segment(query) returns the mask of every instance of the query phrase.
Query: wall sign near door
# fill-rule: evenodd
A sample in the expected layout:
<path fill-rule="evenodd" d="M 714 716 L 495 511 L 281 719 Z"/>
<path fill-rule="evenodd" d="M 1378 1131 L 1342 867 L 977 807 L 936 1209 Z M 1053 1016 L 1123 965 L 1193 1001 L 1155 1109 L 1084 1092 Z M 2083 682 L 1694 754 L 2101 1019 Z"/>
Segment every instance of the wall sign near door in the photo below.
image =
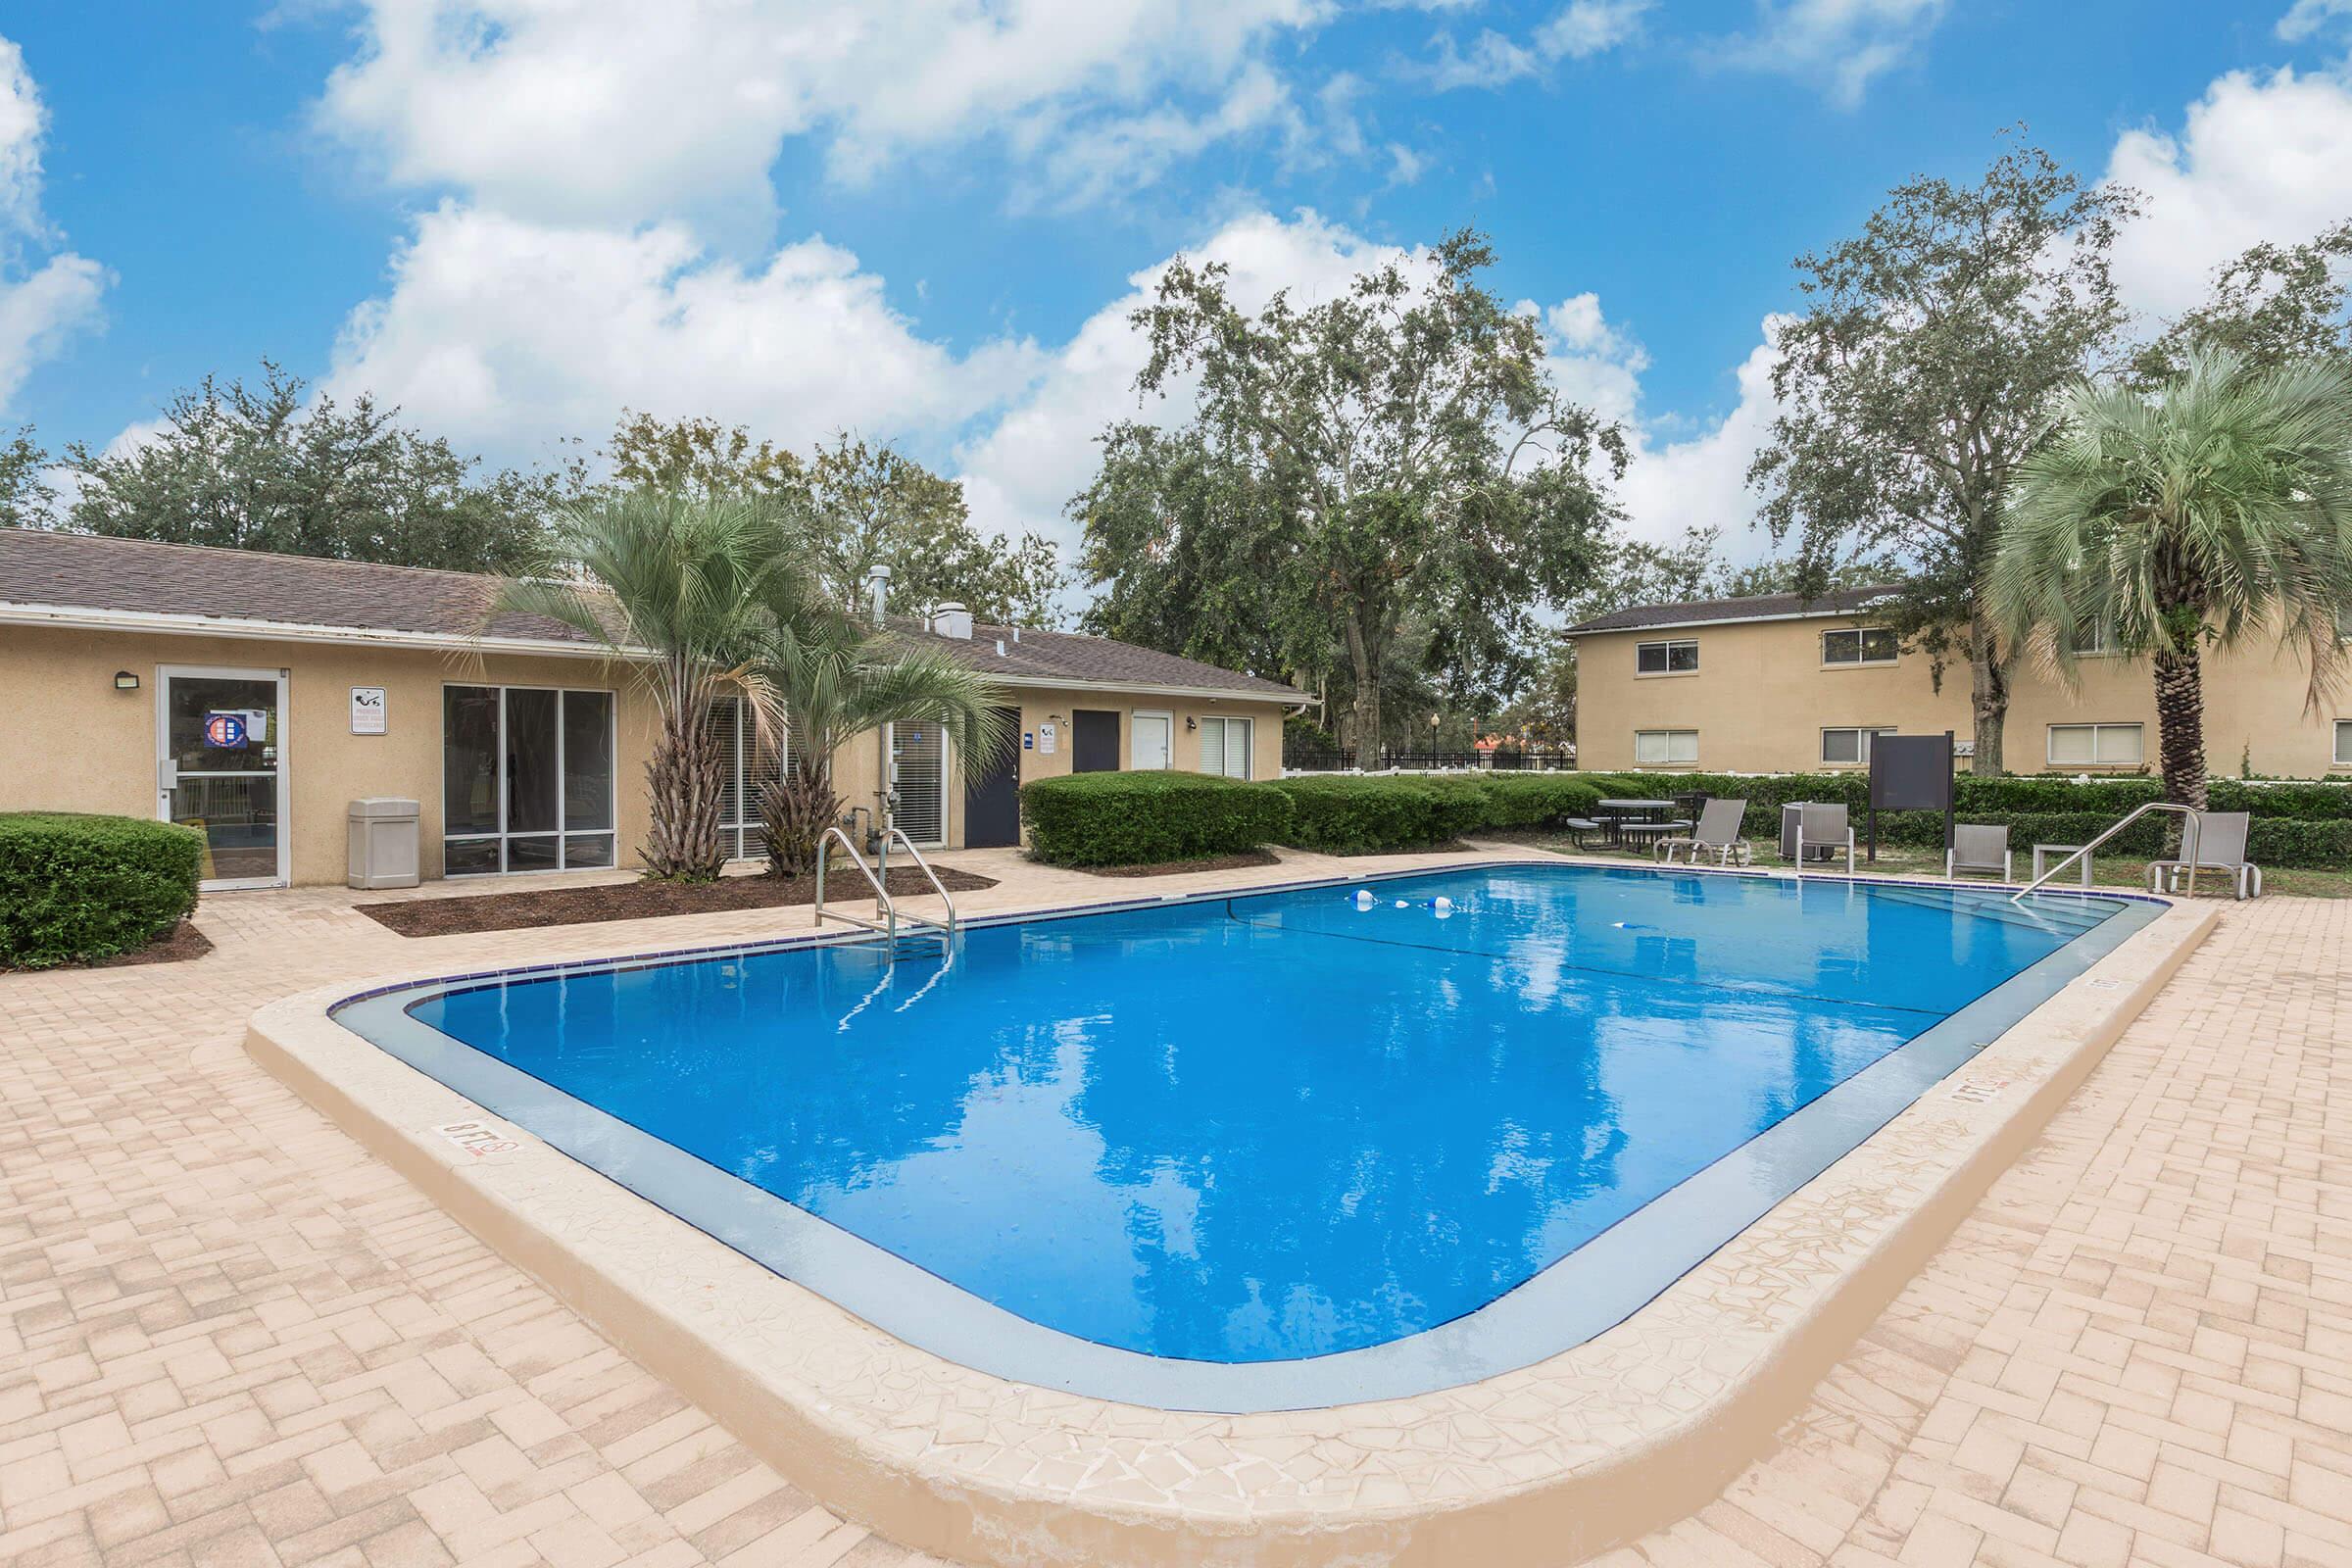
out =
<path fill-rule="evenodd" d="M 388 732 L 388 707 L 385 687 L 356 686 L 350 689 L 350 732 L 355 735 L 382 735 Z"/>
<path fill-rule="evenodd" d="M 1043 724 L 1037 731 L 1039 754 L 1046 756 L 1055 755 L 1057 750 L 1057 727 L 1052 724 Z"/>

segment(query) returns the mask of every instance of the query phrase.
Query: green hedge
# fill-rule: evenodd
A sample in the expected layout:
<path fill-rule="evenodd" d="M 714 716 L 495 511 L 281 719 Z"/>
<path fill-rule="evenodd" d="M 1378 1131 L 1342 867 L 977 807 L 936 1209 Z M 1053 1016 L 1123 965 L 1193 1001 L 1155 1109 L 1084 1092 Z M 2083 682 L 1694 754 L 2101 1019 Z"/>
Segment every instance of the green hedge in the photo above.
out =
<path fill-rule="evenodd" d="M 1278 787 L 1294 802 L 1292 834 L 1281 842 L 1300 848 L 1335 854 L 1382 853 L 1438 844 L 1485 830 L 1554 825 L 1566 817 L 1588 815 L 1601 795 L 1588 779 L 1554 774 L 1435 774 L 1303 776 L 1282 780 Z"/>
<path fill-rule="evenodd" d="M 2066 775 L 1978 777 L 1966 773 L 1955 777 L 1954 815 L 1961 822 L 2010 826 L 2012 845 L 2022 853 L 2033 843 L 2082 843 L 2139 805 L 2162 799 L 2161 781 L 2149 776 L 2096 777 L 2081 784 Z M 2324 869 L 2352 868 L 2352 786 L 2325 782 L 2214 779 L 2208 787 L 2211 809 L 2251 812 L 2249 852 L 2258 864 Z M 1664 798 L 1690 791 L 1748 800 L 1743 831 L 1755 838 L 1777 838 L 1782 805 L 1798 801 L 1848 805 L 1861 834 L 1868 804 L 1867 777 L 1862 772 L 1746 776 L 1677 772 L 1580 775 L 1603 797 Z M 1934 849 L 1942 846 L 1940 813 L 1906 811 L 1881 813 L 1881 843 Z M 2167 822 L 2150 816 L 2110 843 L 2117 854 L 2152 856 L 2161 848 Z"/>
<path fill-rule="evenodd" d="M 1113 866 L 1160 863 L 1242 853 L 1282 840 L 1291 820 L 1291 801 L 1275 786 L 1189 772 L 1091 772 L 1035 781 L 1021 788 L 1021 806 L 1034 857 L 1050 863 L 1078 866 Z"/>
<path fill-rule="evenodd" d="M 34 968 L 109 956 L 139 947 L 170 930 L 195 906 L 203 854 L 202 836 L 185 827 L 135 818 L 44 812 L 0 814 L 0 967 Z"/>

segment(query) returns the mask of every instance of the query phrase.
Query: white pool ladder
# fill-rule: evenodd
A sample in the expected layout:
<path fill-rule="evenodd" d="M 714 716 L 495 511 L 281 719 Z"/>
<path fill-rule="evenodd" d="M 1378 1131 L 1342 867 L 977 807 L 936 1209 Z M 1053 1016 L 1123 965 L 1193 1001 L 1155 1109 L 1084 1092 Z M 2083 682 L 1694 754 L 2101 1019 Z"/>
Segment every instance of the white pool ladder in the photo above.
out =
<path fill-rule="evenodd" d="M 2152 811 L 2175 813 L 2183 817 L 2186 824 L 2181 856 L 2187 864 L 2188 883 L 2187 896 L 2194 899 L 2202 816 L 2197 809 L 2177 803 L 2157 801 L 2142 804 L 2093 838 L 2089 843 L 2062 858 L 2012 898 L 2011 903 L 2018 903 L 2038 890 L 2076 860 L 2082 859 L 2143 815 Z"/>
<path fill-rule="evenodd" d="M 945 946 L 953 946 L 959 922 L 952 896 L 927 860 L 895 823 L 882 838 L 877 867 L 868 866 L 846 832 L 838 825 L 828 827 L 820 838 L 816 863 L 812 923 L 821 925 L 828 919 L 866 929 L 885 937 L 885 955 L 894 960 L 899 956 L 901 923 L 921 927 L 938 934 Z M 947 913 L 944 921 L 900 909 L 887 891 L 888 857 L 894 840 L 906 852 L 943 902 Z M 830 848 L 837 841 L 875 896 L 875 915 L 871 921 L 827 908 L 826 886 Z"/>

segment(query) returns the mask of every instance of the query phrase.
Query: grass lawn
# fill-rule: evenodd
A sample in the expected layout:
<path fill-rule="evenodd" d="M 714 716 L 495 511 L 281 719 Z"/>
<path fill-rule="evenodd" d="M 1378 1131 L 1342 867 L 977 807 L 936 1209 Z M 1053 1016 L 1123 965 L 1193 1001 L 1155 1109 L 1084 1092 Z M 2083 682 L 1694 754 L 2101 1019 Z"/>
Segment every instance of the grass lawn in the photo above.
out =
<path fill-rule="evenodd" d="M 2352 872 L 2264 867 L 2264 894 L 2329 899 L 2352 898 Z M 1941 879 L 1943 867 L 1942 853 L 1903 847 L 1883 847 L 1876 862 L 1869 860 L 1866 847 L 1857 851 L 1856 873 Z M 2146 860 L 2101 855 L 2093 862 L 2093 885 L 2146 890 Z M 1546 833 L 1528 836 L 1524 841 L 1540 848 L 1643 863 L 1655 863 L 1649 850 L 1612 851 L 1595 840 L 1581 852 L 1568 835 Z M 2204 872 L 2198 878 L 2199 897 L 2233 898 L 2232 880 L 2224 873 Z M 1755 867 L 1783 866 L 1775 838 L 1750 839 Z M 2020 847 L 2016 858 L 2017 883 L 2032 878 L 2031 846 Z M 2078 886 L 2079 869 L 2070 865 L 2052 886 Z M 1962 882 L 1987 880 L 1962 877 Z M 1834 868 L 1842 869 L 1841 857 Z"/>

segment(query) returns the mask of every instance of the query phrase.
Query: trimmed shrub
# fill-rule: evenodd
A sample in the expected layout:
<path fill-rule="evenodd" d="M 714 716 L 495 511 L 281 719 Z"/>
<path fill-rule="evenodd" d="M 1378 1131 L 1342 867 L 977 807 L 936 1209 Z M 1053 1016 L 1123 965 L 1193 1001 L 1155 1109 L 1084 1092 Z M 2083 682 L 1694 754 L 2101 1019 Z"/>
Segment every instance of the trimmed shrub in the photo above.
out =
<path fill-rule="evenodd" d="M 1282 780 L 1278 786 L 1294 804 L 1293 824 L 1284 844 L 1333 854 L 1378 853 L 1441 843 L 1487 824 L 1492 808 L 1489 795 L 1479 779 L 1439 775 L 1313 775 Z"/>
<path fill-rule="evenodd" d="M 1492 807 L 1486 827 L 1507 829 L 1555 826 L 1567 817 L 1590 817 L 1602 794 L 1592 781 L 1580 776 L 1551 773 L 1489 774 L 1479 779 Z"/>
<path fill-rule="evenodd" d="M 134 949 L 167 933 L 195 907 L 204 845 L 198 832 L 172 824 L 117 816 L 36 812 L 0 814 L 0 967 L 38 968 L 110 956 Z"/>
<path fill-rule="evenodd" d="M 2151 776 L 2097 777 L 2079 783 L 2068 774 L 1979 776 L 1964 773 L 1955 777 L 1954 813 L 1957 821 L 2010 826 L 2012 846 L 2022 854 L 2034 842 L 2083 844 L 2130 810 L 2162 797 L 2161 781 Z M 2329 782 L 2213 779 L 2208 786 L 2212 809 L 2252 813 L 2248 851 L 2258 864 L 2324 869 L 2352 868 L 2352 786 Z M 1784 803 L 1805 801 L 1848 805 L 1858 836 L 1864 832 L 1868 802 L 1867 777 L 1861 772 L 1745 776 L 1680 772 L 1626 775 L 1578 774 L 1607 796 L 1662 796 L 1690 791 L 1749 800 L 1742 830 L 1752 838 L 1775 838 Z M 1943 840 L 1940 812 L 1882 812 L 1879 823 L 1881 843 L 1936 850 Z M 2132 826 L 2101 852 L 2143 858 L 2159 854 L 2169 829 L 2168 820 L 2151 816 Z"/>
<path fill-rule="evenodd" d="M 1117 866 L 1160 863 L 1243 853 L 1283 840 L 1293 814 L 1290 799 L 1275 785 L 1172 770 L 1077 774 L 1034 781 L 1020 790 L 1022 814 L 1029 830 L 1032 855 L 1049 863 L 1077 866 Z"/>

